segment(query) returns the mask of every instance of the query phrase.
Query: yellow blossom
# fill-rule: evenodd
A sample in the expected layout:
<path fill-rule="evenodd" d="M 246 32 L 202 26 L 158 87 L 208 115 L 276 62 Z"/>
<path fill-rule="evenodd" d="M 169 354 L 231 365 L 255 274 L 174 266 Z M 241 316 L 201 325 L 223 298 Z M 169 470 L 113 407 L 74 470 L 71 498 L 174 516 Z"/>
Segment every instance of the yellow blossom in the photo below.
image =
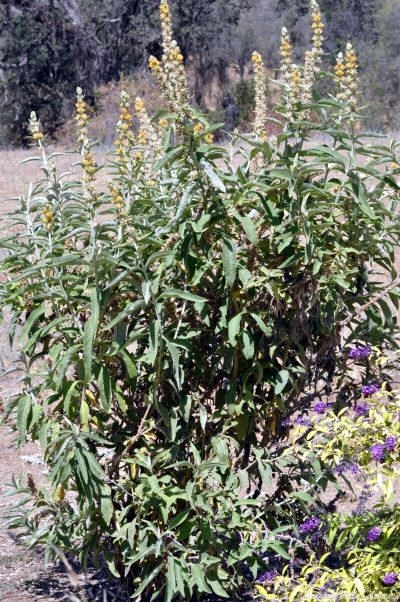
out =
<path fill-rule="evenodd" d="M 204 129 L 204 125 L 200 123 L 196 123 L 193 129 L 195 135 L 199 135 Z"/>
<path fill-rule="evenodd" d="M 44 135 L 41 131 L 40 126 L 40 122 L 37 118 L 36 114 L 33 110 L 30 115 L 29 124 L 29 128 L 28 128 L 31 135 L 34 140 L 39 141 L 43 139 Z"/>
<path fill-rule="evenodd" d="M 156 72 L 161 70 L 161 66 L 160 62 L 156 57 L 152 56 L 150 56 L 148 62 L 149 67 L 152 71 Z"/>

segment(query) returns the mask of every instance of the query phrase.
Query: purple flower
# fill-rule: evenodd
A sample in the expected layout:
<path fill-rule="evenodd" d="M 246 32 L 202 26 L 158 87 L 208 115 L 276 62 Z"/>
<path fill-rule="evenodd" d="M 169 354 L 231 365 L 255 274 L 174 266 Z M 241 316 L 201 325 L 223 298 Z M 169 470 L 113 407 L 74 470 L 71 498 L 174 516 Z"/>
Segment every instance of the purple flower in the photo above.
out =
<path fill-rule="evenodd" d="M 328 402 L 318 401 L 314 406 L 314 411 L 318 413 L 319 414 L 324 414 L 329 408 L 331 404 L 327 403 Z"/>
<path fill-rule="evenodd" d="M 299 416 L 296 420 L 296 422 L 298 425 L 310 427 L 312 424 L 311 420 L 306 416 Z"/>
<path fill-rule="evenodd" d="M 332 471 L 333 473 L 340 474 L 349 473 L 355 475 L 359 473 L 360 471 L 358 465 L 353 461 L 343 461 L 333 468 Z"/>
<path fill-rule="evenodd" d="M 374 394 L 380 390 L 381 386 L 379 384 L 375 384 L 373 383 L 371 384 L 362 386 L 362 388 L 361 390 L 364 396 L 370 396 Z"/>
<path fill-rule="evenodd" d="M 321 523 L 321 520 L 316 516 L 311 516 L 310 518 L 305 520 L 300 526 L 298 531 L 302 534 L 307 534 L 318 529 Z"/>
<path fill-rule="evenodd" d="M 397 417 L 397 421 L 400 422 L 400 412 L 398 412 Z"/>
<path fill-rule="evenodd" d="M 384 447 L 386 451 L 391 452 L 395 450 L 398 441 L 398 437 L 391 435 L 389 435 L 386 439 L 384 443 Z"/>
<path fill-rule="evenodd" d="M 378 443 L 371 446 L 370 451 L 372 458 L 377 461 L 381 461 L 383 457 L 385 449 L 384 450 L 384 445 L 380 443 Z"/>
<path fill-rule="evenodd" d="M 363 402 L 361 402 L 355 406 L 354 413 L 356 418 L 367 416 L 368 416 L 370 408 L 369 407 L 367 403 Z"/>
<path fill-rule="evenodd" d="M 349 358 L 354 359 L 363 359 L 368 357 L 372 352 L 372 350 L 370 346 L 358 346 L 356 347 L 351 349 L 348 354 Z"/>
<path fill-rule="evenodd" d="M 368 532 L 366 536 L 366 539 L 370 542 L 376 542 L 379 538 L 382 532 L 382 529 L 379 527 L 372 527 Z"/>
<path fill-rule="evenodd" d="M 257 580 L 258 583 L 262 584 L 267 582 L 271 582 L 276 578 L 277 574 L 276 570 L 272 568 L 272 570 L 262 573 Z"/>
<path fill-rule="evenodd" d="M 394 572 L 390 572 L 392 573 L 386 573 L 382 580 L 384 585 L 392 586 L 393 585 L 397 582 L 398 578 L 398 574 Z"/>

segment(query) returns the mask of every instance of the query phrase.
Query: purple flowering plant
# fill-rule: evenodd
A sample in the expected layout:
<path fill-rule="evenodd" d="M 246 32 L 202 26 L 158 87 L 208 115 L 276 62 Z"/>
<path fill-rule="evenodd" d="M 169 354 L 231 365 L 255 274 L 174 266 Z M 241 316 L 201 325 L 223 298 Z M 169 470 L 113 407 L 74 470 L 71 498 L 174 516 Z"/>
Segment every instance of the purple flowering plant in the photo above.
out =
<path fill-rule="evenodd" d="M 357 360 L 359 360 L 367 358 L 371 355 L 372 351 L 371 347 L 368 345 L 362 345 L 351 348 L 348 354 L 349 358 Z"/>

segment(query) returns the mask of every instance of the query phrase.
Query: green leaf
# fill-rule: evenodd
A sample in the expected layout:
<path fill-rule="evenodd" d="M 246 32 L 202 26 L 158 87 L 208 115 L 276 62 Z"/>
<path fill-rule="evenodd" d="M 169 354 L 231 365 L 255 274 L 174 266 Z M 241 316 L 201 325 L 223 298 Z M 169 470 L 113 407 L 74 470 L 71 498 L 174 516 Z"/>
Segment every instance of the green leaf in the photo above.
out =
<path fill-rule="evenodd" d="M 90 409 L 88 404 L 86 400 L 82 398 L 80 406 L 80 421 L 83 428 L 88 430 L 89 428 Z"/>
<path fill-rule="evenodd" d="M 267 326 L 264 322 L 258 315 L 254 313 L 250 313 L 251 316 L 255 321 L 260 329 L 263 333 L 264 334 L 269 337 L 272 333 L 272 331 L 271 327 Z"/>
<path fill-rule="evenodd" d="M 111 405 L 112 395 L 112 385 L 109 370 L 105 366 L 101 366 L 98 373 L 97 378 L 103 409 L 107 412 L 109 411 Z"/>
<path fill-rule="evenodd" d="M 294 491 L 296 492 L 292 492 L 289 497 L 293 497 L 301 500 L 310 504 L 312 504 L 315 502 L 314 501 L 311 495 L 307 494 L 306 492 L 300 491 Z"/>
<path fill-rule="evenodd" d="M 187 291 L 176 289 L 166 289 L 159 297 L 159 299 L 170 298 L 178 298 L 199 303 L 203 303 L 207 302 L 207 299 L 198 295 L 191 293 Z"/>
<path fill-rule="evenodd" d="M 258 457 L 257 462 L 258 466 L 262 480 L 263 483 L 265 487 L 269 488 L 272 486 L 273 482 L 273 474 L 271 466 L 268 462 L 265 461 Z"/>
<path fill-rule="evenodd" d="M 27 394 L 27 396 L 20 397 L 18 405 L 18 418 L 17 422 L 18 426 L 18 435 L 19 433 L 18 441 L 20 444 L 25 442 L 28 422 L 29 417 L 31 410 L 32 403 L 30 398 Z"/>
<path fill-rule="evenodd" d="M 138 313 L 142 308 L 146 307 L 146 303 L 144 299 L 140 299 L 127 305 L 122 312 L 121 312 L 108 324 L 104 328 L 105 332 L 111 329 L 127 318 L 128 316 L 132 316 Z"/>
<path fill-rule="evenodd" d="M 199 410 L 200 424 L 203 431 L 204 433 L 208 417 L 208 413 L 206 408 L 203 404 L 199 403 Z"/>
<path fill-rule="evenodd" d="M 92 377 L 92 371 L 93 349 L 94 332 L 92 320 L 90 318 L 85 324 L 84 328 L 83 341 L 83 356 L 85 376 L 85 384 L 89 383 Z"/>
<path fill-rule="evenodd" d="M 171 602 L 175 596 L 176 590 L 175 566 L 174 557 L 170 554 L 168 557 L 167 583 L 166 588 L 166 592 L 164 602 Z"/>
<path fill-rule="evenodd" d="M 226 239 L 224 239 L 222 247 L 222 258 L 223 268 L 225 279 L 226 284 L 228 287 L 232 287 L 235 281 L 236 277 L 236 246 L 234 242 Z"/>
<path fill-rule="evenodd" d="M 228 324 L 228 336 L 229 342 L 232 347 L 236 347 L 237 339 L 240 331 L 242 316 L 243 318 L 243 312 L 242 312 L 232 317 Z"/>
<path fill-rule="evenodd" d="M 258 237 L 256 229 L 253 222 L 249 216 L 243 216 L 236 212 L 234 214 L 235 216 L 241 224 L 243 228 L 250 243 L 254 245 L 258 245 Z"/>
<path fill-rule="evenodd" d="M 205 577 L 206 577 L 205 572 L 203 568 L 200 564 L 192 564 L 190 569 L 192 574 L 193 580 L 197 587 L 199 593 L 212 593 L 212 591 L 207 585 Z"/>
<path fill-rule="evenodd" d="M 278 373 L 274 389 L 276 395 L 279 395 L 285 388 L 289 380 L 290 375 L 288 371 L 286 370 L 282 370 Z"/>
<path fill-rule="evenodd" d="M 248 360 L 253 358 L 254 356 L 254 340 L 252 336 L 252 334 L 247 331 L 244 331 L 241 333 L 242 349 L 244 357 Z"/>
<path fill-rule="evenodd" d="M 43 304 L 31 312 L 24 325 L 21 329 L 19 337 L 22 342 L 28 334 L 35 323 L 45 312 L 47 307 Z"/>
<path fill-rule="evenodd" d="M 208 584 L 211 588 L 214 594 L 223 598 L 230 598 L 230 596 L 226 590 L 224 588 L 219 580 L 217 575 L 215 574 L 211 574 L 207 573 L 207 582 Z"/>
<path fill-rule="evenodd" d="M 111 521 L 114 515 L 114 506 L 112 500 L 110 496 L 111 492 L 107 495 L 102 495 L 101 500 L 100 506 L 101 508 L 101 513 L 105 522 L 107 526 L 110 526 Z"/>
<path fill-rule="evenodd" d="M 210 163 L 204 159 L 200 160 L 200 165 L 203 170 L 214 187 L 222 192 L 226 192 L 226 188 L 223 182 L 218 174 Z"/>

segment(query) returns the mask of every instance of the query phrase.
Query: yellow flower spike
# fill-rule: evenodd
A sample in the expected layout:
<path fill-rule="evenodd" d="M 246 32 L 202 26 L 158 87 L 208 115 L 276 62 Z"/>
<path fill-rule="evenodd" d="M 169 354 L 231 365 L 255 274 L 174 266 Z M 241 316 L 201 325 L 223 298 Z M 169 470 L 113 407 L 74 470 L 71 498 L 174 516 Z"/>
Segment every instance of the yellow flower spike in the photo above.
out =
<path fill-rule="evenodd" d="M 265 128 L 265 124 L 267 117 L 266 96 L 267 98 L 267 76 L 262 56 L 257 52 L 253 52 L 252 57 L 255 79 L 255 114 L 254 133 L 258 141 L 266 141 L 267 136 Z"/>
<path fill-rule="evenodd" d="M 165 20 L 169 18 L 170 16 L 170 8 L 168 3 L 166 0 L 162 0 L 160 4 L 160 16 L 162 20 Z"/>
<path fill-rule="evenodd" d="M 140 124 L 140 130 L 137 136 L 137 139 L 140 144 L 149 146 L 149 150 L 153 153 L 155 158 L 159 157 L 161 150 L 161 141 L 158 133 L 156 129 L 153 125 L 146 110 L 144 102 L 141 98 L 137 97 L 135 101 L 135 108 Z"/>
<path fill-rule="evenodd" d="M 160 128 L 164 128 L 164 127 L 168 126 L 168 120 L 164 118 L 160 118 L 158 121 L 158 125 Z"/>
<path fill-rule="evenodd" d="M 261 64 L 263 63 L 262 56 L 258 52 L 254 51 L 252 55 L 252 61 L 254 65 Z"/>
<path fill-rule="evenodd" d="M 143 100 L 140 98 L 136 98 L 135 103 L 135 111 L 138 113 L 140 113 L 144 111 L 145 107 Z"/>
<path fill-rule="evenodd" d="M 96 199 L 96 194 L 94 185 L 96 168 L 93 156 L 91 151 L 87 128 L 88 118 L 87 106 L 84 100 L 84 97 L 82 89 L 78 87 L 77 92 L 76 111 L 75 118 L 77 122 L 78 138 L 80 146 L 80 151 L 82 158 L 81 165 L 83 172 L 83 182 L 86 200 L 92 202 Z"/>
<path fill-rule="evenodd" d="M 141 131 L 140 131 L 137 136 L 137 139 L 140 144 L 145 145 L 147 144 L 148 140 L 148 138 L 145 132 Z"/>
<path fill-rule="evenodd" d="M 161 0 L 160 7 L 160 12 L 162 39 L 162 48 L 163 52 L 161 61 L 152 56 L 149 59 L 149 67 L 159 82 L 163 96 L 170 111 L 182 117 L 186 117 L 189 111 L 189 95 L 184 66 L 184 57 L 176 41 L 173 37 L 170 9 L 167 0 Z"/>
<path fill-rule="evenodd" d="M 149 67 L 152 71 L 157 72 L 161 71 L 161 64 L 159 60 L 155 57 L 154 56 L 150 56 L 148 62 Z"/>
<path fill-rule="evenodd" d="M 286 27 L 283 27 L 281 33 L 280 51 L 281 57 L 281 68 L 286 78 L 292 69 L 292 56 L 293 50 L 289 35 Z"/>
<path fill-rule="evenodd" d="M 65 498 L 65 489 L 62 485 L 58 485 L 55 492 L 54 497 L 54 501 L 59 503 L 63 501 Z"/>
<path fill-rule="evenodd" d="M 334 67 L 334 73 L 337 78 L 342 79 L 345 75 L 345 69 L 343 53 L 341 52 L 340 52 L 337 57 L 335 66 Z"/>
<path fill-rule="evenodd" d="M 254 135 L 257 141 L 264 142 L 267 138 L 267 133 L 265 127 L 267 116 L 267 107 L 266 103 L 267 93 L 267 74 L 261 54 L 257 52 L 253 52 L 251 59 L 253 64 L 255 88 L 255 108 Z M 261 171 L 264 165 L 264 158 L 258 153 L 252 162 L 252 166 L 255 173 L 257 173 Z"/>
<path fill-rule="evenodd" d="M 133 118 L 129 108 L 130 99 L 128 94 L 122 90 L 120 98 L 120 111 L 119 120 L 117 124 L 116 131 L 117 136 L 114 145 L 118 160 L 119 170 L 122 175 L 126 175 L 129 171 L 128 167 L 131 151 L 135 143 L 133 129 Z"/>
<path fill-rule="evenodd" d="M 345 105 L 345 112 L 353 120 L 352 114 L 356 112 L 357 108 L 358 76 L 358 71 L 357 56 L 351 43 L 347 43 L 345 55 L 339 53 L 333 70 L 338 82 L 338 91 L 336 97 L 340 101 Z"/>
<path fill-rule="evenodd" d="M 38 142 L 44 138 L 44 135 L 41 131 L 40 120 L 37 119 L 36 113 L 33 110 L 30 115 L 28 129 L 33 139 Z"/>
<path fill-rule="evenodd" d="M 214 136 L 211 132 L 204 137 L 206 144 L 212 144 L 214 141 Z"/>
<path fill-rule="evenodd" d="M 204 125 L 200 123 L 196 123 L 193 129 L 195 135 L 199 135 L 203 132 L 204 128 Z"/>
<path fill-rule="evenodd" d="M 312 49 L 305 52 L 303 80 L 301 84 L 301 92 L 300 99 L 303 104 L 309 104 L 312 100 L 312 93 L 316 76 L 319 72 L 323 53 L 323 34 L 324 26 L 318 3 L 316 0 L 311 0 L 311 17 L 313 34 L 312 39 Z M 304 117 L 308 117 L 308 112 L 307 109 L 304 113 Z"/>

